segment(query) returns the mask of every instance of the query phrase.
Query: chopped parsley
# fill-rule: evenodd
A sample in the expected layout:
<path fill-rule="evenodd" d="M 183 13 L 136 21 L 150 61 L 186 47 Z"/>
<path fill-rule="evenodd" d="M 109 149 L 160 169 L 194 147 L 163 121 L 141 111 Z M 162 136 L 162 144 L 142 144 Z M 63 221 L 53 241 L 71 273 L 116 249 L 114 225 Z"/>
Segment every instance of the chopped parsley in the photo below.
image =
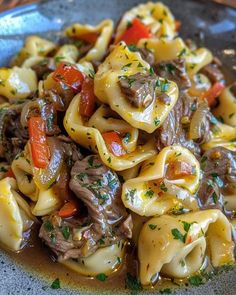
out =
<path fill-rule="evenodd" d="M 54 120 L 54 115 L 52 114 L 51 113 L 47 119 L 46 123 L 47 125 L 47 129 L 50 130 L 53 128 Z"/>
<path fill-rule="evenodd" d="M 121 257 L 117 257 L 117 260 L 119 264 L 122 262 L 122 258 Z"/>
<path fill-rule="evenodd" d="M 218 198 L 216 193 L 214 192 L 213 191 L 212 197 L 214 204 L 217 204 Z"/>
<path fill-rule="evenodd" d="M 106 274 L 102 273 L 101 273 L 97 275 L 96 278 L 98 280 L 102 282 L 104 282 L 107 278 Z"/>
<path fill-rule="evenodd" d="M 68 226 L 64 226 L 61 228 L 61 232 L 63 236 L 66 240 L 68 240 L 70 235 L 70 228 Z"/>
<path fill-rule="evenodd" d="M 128 190 L 128 191 L 125 195 L 125 196 L 127 200 L 131 200 L 132 204 L 133 203 L 134 197 L 136 193 L 137 190 L 135 189 L 131 189 L 133 190 Z"/>
<path fill-rule="evenodd" d="M 182 56 L 186 55 L 186 48 L 184 48 L 179 52 L 178 57 L 184 57 Z"/>
<path fill-rule="evenodd" d="M 182 221 L 184 228 L 185 231 L 188 232 L 192 224 L 193 223 L 187 223 L 189 222 Z"/>
<path fill-rule="evenodd" d="M 124 143 L 127 144 L 129 143 L 131 138 L 131 134 L 129 132 L 125 133 L 125 134 L 123 138 Z"/>
<path fill-rule="evenodd" d="M 175 71 L 175 66 L 173 64 L 169 63 L 168 62 L 165 66 L 168 72 L 173 73 L 171 72 Z"/>
<path fill-rule="evenodd" d="M 109 179 L 108 185 L 110 189 L 114 189 L 117 185 L 117 180 L 118 179 L 114 178 L 110 180 Z"/>
<path fill-rule="evenodd" d="M 223 182 L 217 173 L 212 173 L 211 175 L 213 178 L 214 183 L 216 183 L 220 188 L 224 186 L 224 183 Z"/>
<path fill-rule="evenodd" d="M 111 163 L 111 157 L 110 157 L 107 159 L 108 163 Z"/>
<path fill-rule="evenodd" d="M 168 189 L 163 182 L 160 184 L 160 189 L 165 192 L 169 191 L 168 190 Z"/>
<path fill-rule="evenodd" d="M 131 52 L 135 52 L 139 50 L 138 49 L 136 45 L 129 45 L 128 48 Z"/>
<path fill-rule="evenodd" d="M 203 282 L 202 281 L 202 277 L 198 275 L 194 276 L 193 276 L 188 279 L 189 283 L 194 286 L 198 286 L 202 284 Z"/>
<path fill-rule="evenodd" d="M 218 122 L 216 118 L 212 115 L 210 121 L 211 124 L 216 125 Z"/>
<path fill-rule="evenodd" d="M 177 228 L 175 228 L 171 230 L 171 232 L 174 237 L 174 239 L 179 240 L 184 243 L 185 243 L 187 234 L 185 232 L 184 236 Z"/>
<path fill-rule="evenodd" d="M 98 240 L 98 241 L 100 245 L 104 245 L 105 243 L 104 237 L 103 237 Z"/>
<path fill-rule="evenodd" d="M 60 283 L 60 281 L 58 277 L 57 279 L 55 279 L 51 285 L 51 288 L 54 289 L 60 289 L 61 288 Z"/>
<path fill-rule="evenodd" d="M 149 72 L 151 76 L 155 74 L 153 67 L 150 67 Z"/>
<path fill-rule="evenodd" d="M 133 64 L 131 63 L 129 63 L 125 65 L 122 67 L 122 70 L 125 70 Z"/>
<path fill-rule="evenodd" d="M 5 167 L 1 166 L 3 167 L 0 167 L 0 172 L 3 173 L 7 172 L 8 171 Z"/>
<path fill-rule="evenodd" d="M 49 220 L 48 220 L 44 222 L 44 226 L 45 230 L 49 232 L 53 230 L 54 228 L 52 224 Z"/>
<path fill-rule="evenodd" d="M 152 198 L 154 194 L 154 192 L 150 189 L 146 191 L 144 195 L 147 197 Z"/>
<path fill-rule="evenodd" d="M 148 225 L 151 230 L 152 230 L 156 229 L 157 225 L 153 224 L 150 224 Z"/>
<path fill-rule="evenodd" d="M 138 66 L 136 67 L 140 68 L 145 67 L 139 62 Z"/>
<path fill-rule="evenodd" d="M 160 124 L 160 120 L 157 118 L 155 118 L 154 121 L 155 126 L 158 126 Z"/>
<path fill-rule="evenodd" d="M 83 181 L 84 179 L 87 175 L 88 174 L 82 172 L 77 175 L 76 176 L 79 180 Z"/>
<path fill-rule="evenodd" d="M 143 289 L 141 284 L 139 280 L 134 276 L 129 273 L 127 273 L 127 276 L 125 282 L 126 288 L 130 290 L 132 295 L 135 295 L 136 294 Z"/>
<path fill-rule="evenodd" d="M 64 59 L 66 58 L 63 56 L 56 56 L 54 59 L 56 63 L 58 63 Z M 46 61 L 47 61 L 47 60 L 46 59 Z M 46 62 L 46 64 L 47 64 L 47 63 Z"/>
<path fill-rule="evenodd" d="M 170 82 L 166 79 L 164 81 L 159 79 L 157 79 L 156 83 L 156 87 L 160 88 L 160 91 L 163 92 L 167 92 L 170 86 Z"/>

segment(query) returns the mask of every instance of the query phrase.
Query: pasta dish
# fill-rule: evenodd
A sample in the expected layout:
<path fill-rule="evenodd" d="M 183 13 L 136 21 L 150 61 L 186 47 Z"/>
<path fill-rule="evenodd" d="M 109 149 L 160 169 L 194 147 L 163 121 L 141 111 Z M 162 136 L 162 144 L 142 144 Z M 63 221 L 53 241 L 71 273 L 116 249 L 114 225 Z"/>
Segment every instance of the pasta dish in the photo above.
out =
<path fill-rule="evenodd" d="M 145 288 L 159 288 L 164 293 L 172 292 L 165 282 L 171 282 L 177 285 L 200 285 L 221 269 L 233 266 L 235 261 L 236 189 L 236 84 L 227 82 L 221 61 L 207 48 L 198 46 L 193 40 L 180 38 L 181 21 L 175 19 L 169 8 L 160 2 L 149 2 L 135 7 L 125 13 L 116 27 L 111 19 L 106 19 L 95 26 L 77 23 L 66 28 L 54 43 L 37 35 L 27 37 L 23 46 L 7 68 L 0 68 L 0 240 L 2 249 L 20 254 L 27 252 L 34 243 L 42 244 L 57 263 L 57 268 L 66 267 L 83 276 L 99 282 L 102 287 L 113 283 L 120 274 L 124 274 L 123 286 L 136 292 Z M 32 241 L 32 234 L 37 235 L 37 241 Z M 59 283 L 58 279 L 52 287 L 57 288 Z"/>

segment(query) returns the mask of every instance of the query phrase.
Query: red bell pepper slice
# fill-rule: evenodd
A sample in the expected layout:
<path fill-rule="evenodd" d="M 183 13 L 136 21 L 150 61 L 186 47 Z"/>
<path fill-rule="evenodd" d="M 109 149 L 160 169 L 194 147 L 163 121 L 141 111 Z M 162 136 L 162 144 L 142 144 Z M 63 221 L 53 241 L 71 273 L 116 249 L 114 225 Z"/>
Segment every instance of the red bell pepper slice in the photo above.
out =
<path fill-rule="evenodd" d="M 131 26 L 124 32 L 120 39 L 120 41 L 124 41 L 127 45 L 136 45 L 140 39 L 149 38 L 151 37 L 151 33 L 149 28 L 145 25 L 137 18 L 135 18 L 132 22 Z"/>
<path fill-rule="evenodd" d="M 72 88 L 75 92 L 79 92 L 81 88 L 82 83 L 84 79 L 84 75 L 74 66 L 63 62 L 61 63 L 60 63 L 53 74 L 53 79 L 57 82 L 62 82 L 66 84 L 67 86 Z"/>
<path fill-rule="evenodd" d="M 95 102 L 94 87 L 94 83 L 92 79 L 86 78 L 83 83 L 80 95 L 81 98 L 80 99 L 79 111 L 80 115 L 84 116 L 89 117 L 93 114 L 95 107 Z"/>
<path fill-rule="evenodd" d="M 79 210 L 78 205 L 75 201 L 71 200 L 67 202 L 63 205 L 63 206 L 59 211 L 58 215 L 62 218 L 68 218 L 73 216 L 77 214 L 78 210 Z"/>
<path fill-rule="evenodd" d="M 30 117 L 28 123 L 30 140 L 32 159 L 35 167 L 45 169 L 48 165 L 50 157 L 50 153 L 49 148 L 47 142 L 46 134 L 45 129 L 46 131 L 45 121 L 40 117 Z"/>
<path fill-rule="evenodd" d="M 213 84 L 213 85 L 209 90 L 204 93 L 203 94 L 203 98 L 206 98 L 208 102 L 209 107 L 214 107 L 216 103 L 216 98 L 221 94 L 225 87 L 222 83 L 218 82 L 217 82 Z"/>
<path fill-rule="evenodd" d="M 107 132 L 102 134 L 104 140 L 107 146 L 109 151 L 114 155 L 119 157 L 120 156 L 124 155 L 126 153 L 122 145 L 122 141 L 118 134 L 115 132 Z"/>

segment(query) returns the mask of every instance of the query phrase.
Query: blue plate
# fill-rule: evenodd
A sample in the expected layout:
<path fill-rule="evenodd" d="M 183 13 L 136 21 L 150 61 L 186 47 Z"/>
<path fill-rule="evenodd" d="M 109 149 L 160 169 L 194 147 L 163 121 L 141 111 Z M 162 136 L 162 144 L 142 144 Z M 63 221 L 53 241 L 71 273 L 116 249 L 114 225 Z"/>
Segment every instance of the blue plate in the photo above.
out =
<path fill-rule="evenodd" d="M 130 0 L 123 1 L 119 0 L 52 0 L 50 1 L 43 1 L 37 4 L 22 6 L 0 14 L 0 66 L 6 66 L 9 62 L 12 56 L 17 53 L 23 45 L 25 37 L 33 34 L 37 34 L 55 41 L 59 39 L 60 35 L 59 31 L 71 23 L 78 22 L 93 24 L 97 23 L 105 18 L 111 18 L 116 22 L 126 10 L 141 2 L 146 1 Z M 189 37 L 198 42 L 198 44 L 208 47 L 221 59 L 225 66 L 229 82 L 235 80 L 236 74 L 236 10 L 206 1 L 182 0 L 163 0 L 163 2 L 169 6 L 177 19 L 182 21 L 181 35 L 186 38 Z M 42 274 L 41 256 L 34 258 L 34 264 L 28 264 L 24 265 L 23 261 L 18 262 L 11 258 L 8 253 L 2 250 L 0 253 L 0 295 L 23 295 L 27 294 L 31 295 L 66 294 L 129 294 L 124 290 L 123 285 L 118 289 L 108 290 L 104 290 L 86 287 L 82 284 L 76 287 L 74 284 L 68 284 L 68 280 L 62 279 L 61 274 L 57 273 L 57 269 L 62 266 L 55 264 L 47 271 L 47 275 Z M 219 294 L 236 295 L 236 290 L 235 281 L 236 271 L 231 271 L 216 277 L 210 282 L 203 286 L 198 287 L 185 290 L 180 290 L 175 294 L 190 295 L 210 295 Z M 58 290 L 54 290 L 50 288 L 50 284 L 58 275 L 61 280 L 62 289 Z M 142 294 L 151 294 L 151 292 L 144 291 Z"/>

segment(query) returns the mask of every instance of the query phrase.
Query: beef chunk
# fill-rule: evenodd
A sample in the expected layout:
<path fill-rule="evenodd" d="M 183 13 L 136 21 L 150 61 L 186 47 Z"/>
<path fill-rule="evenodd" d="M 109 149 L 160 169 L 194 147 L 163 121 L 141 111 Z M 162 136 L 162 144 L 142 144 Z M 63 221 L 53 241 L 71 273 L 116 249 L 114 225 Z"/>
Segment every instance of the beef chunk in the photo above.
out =
<path fill-rule="evenodd" d="M 136 107 L 139 108 L 147 108 L 152 102 L 155 98 L 155 89 L 157 77 L 156 75 L 137 73 L 137 74 L 129 76 L 122 76 L 120 79 L 119 83 L 121 90 L 126 97 L 128 101 Z"/>
<path fill-rule="evenodd" d="M 158 76 L 162 77 L 169 80 L 176 82 L 179 88 L 182 90 L 189 88 L 191 85 L 191 83 L 186 71 L 185 64 L 185 60 L 183 59 L 173 59 L 175 60 L 163 61 L 159 63 L 154 66 L 154 70 Z"/>
<path fill-rule="evenodd" d="M 201 130 L 202 137 L 196 142 L 189 139 L 188 134 L 188 130 L 190 122 L 194 113 L 198 108 L 200 104 L 197 98 L 191 97 L 185 93 L 181 92 L 178 100 L 176 104 L 160 128 L 157 129 L 156 134 L 157 144 L 157 148 L 159 151 L 163 148 L 167 146 L 174 145 L 181 145 L 186 148 L 193 152 L 195 155 L 199 155 L 201 151 L 199 145 L 201 143 L 208 141 L 210 132 L 210 126 L 209 122 L 211 117 L 210 112 L 208 111 L 202 123 Z"/>
<path fill-rule="evenodd" d="M 82 219 L 77 217 L 72 225 L 69 225 L 71 234 L 71 239 L 66 240 L 61 233 L 61 225 L 54 225 L 53 233 L 55 238 L 53 244 L 51 238 L 52 232 L 45 231 L 45 223 L 54 219 L 58 220 L 57 214 L 45 219 L 44 224 L 41 228 L 40 232 L 40 236 L 51 249 L 62 259 L 86 257 L 92 254 L 100 247 L 111 245 L 122 239 L 131 238 L 132 234 L 132 217 L 128 215 L 120 197 L 121 191 L 121 185 L 115 172 L 106 167 L 97 156 L 89 156 L 81 160 L 76 162 L 72 169 L 71 174 L 70 188 L 78 198 L 86 206 L 88 214 L 86 218 Z M 76 233 L 78 236 L 78 230 L 80 238 L 76 240 Z"/>
<path fill-rule="evenodd" d="M 213 84 L 217 82 L 224 82 L 224 76 L 219 67 L 216 63 L 211 63 L 202 68 L 200 72 L 209 78 L 209 79 Z"/>
<path fill-rule="evenodd" d="M 155 60 L 153 52 L 146 48 L 142 48 L 138 49 L 138 51 L 140 54 L 143 60 L 144 60 L 151 66 L 153 66 L 155 62 Z"/>
<path fill-rule="evenodd" d="M 201 166 L 203 173 L 202 183 L 198 192 L 198 198 L 200 206 L 204 208 L 214 208 L 223 209 L 224 205 L 223 198 L 223 194 L 233 194 L 233 188 L 236 183 L 236 153 L 222 147 L 215 147 L 205 152 L 201 159 Z"/>
<path fill-rule="evenodd" d="M 5 107 L 0 109 L 0 158 L 6 159 L 8 163 L 11 163 L 14 158 L 18 154 L 23 150 L 26 143 L 28 139 L 28 131 L 24 128 L 22 126 L 20 122 L 20 115 L 23 105 L 22 103 L 18 105 L 13 105 Z"/>
<path fill-rule="evenodd" d="M 46 75 L 54 71 L 55 71 L 56 65 L 55 67 L 55 62 L 53 58 L 44 58 L 43 60 L 31 67 L 35 71 L 38 78 L 40 80 Z"/>

